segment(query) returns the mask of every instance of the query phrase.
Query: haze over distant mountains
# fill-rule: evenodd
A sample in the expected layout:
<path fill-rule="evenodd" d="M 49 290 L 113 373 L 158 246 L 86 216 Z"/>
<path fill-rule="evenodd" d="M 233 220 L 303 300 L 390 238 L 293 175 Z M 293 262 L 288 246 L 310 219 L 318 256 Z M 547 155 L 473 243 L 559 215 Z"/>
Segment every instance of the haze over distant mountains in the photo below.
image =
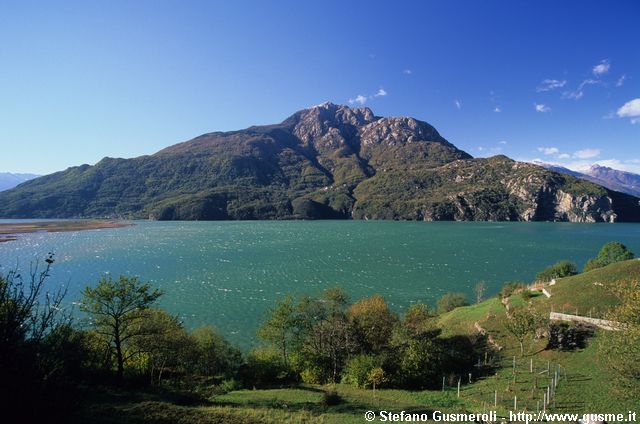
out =
<path fill-rule="evenodd" d="M 539 162 L 533 162 L 550 170 L 572 175 L 585 180 L 593 182 L 609 189 L 632 195 L 637 197 L 640 196 L 640 175 L 633 173 L 614 169 L 609 167 L 596 165 L 591 166 L 587 171 L 583 172 L 574 171 L 561 166 Z"/>
<path fill-rule="evenodd" d="M 326 103 L 296 112 L 279 124 L 252 127 L 238 131 L 209 133 L 166 148 L 154 154 L 130 159 L 105 158 L 93 166 L 83 165 L 32 180 L 16 188 L 0 193 L 0 217 L 31 218 L 105 217 L 144 218 L 168 220 L 259 219 L 357 219 L 563 221 L 587 222 L 640 221 L 639 199 L 563 173 L 554 172 L 532 164 L 513 161 L 505 156 L 475 159 L 446 140 L 428 123 L 409 117 L 378 117 L 369 109 Z"/>
<path fill-rule="evenodd" d="M 2 191 L 15 187 L 21 183 L 33 179 L 39 176 L 35 174 L 23 173 L 4 173 L 0 172 L 0 191 Z"/>

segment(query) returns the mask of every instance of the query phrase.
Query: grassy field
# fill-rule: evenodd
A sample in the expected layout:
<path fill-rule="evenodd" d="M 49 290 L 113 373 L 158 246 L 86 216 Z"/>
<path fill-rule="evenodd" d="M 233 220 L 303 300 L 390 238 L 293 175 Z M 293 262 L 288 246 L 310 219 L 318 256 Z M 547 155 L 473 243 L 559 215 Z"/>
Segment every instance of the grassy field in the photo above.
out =
<path fill-rule="evenodd" d="M 445 335 L 462 334 L 477 338 L 476 322 L 490 334 L 495 343 L 503 347 L 498 354 L 487 351 L 486 357 L 478 357 L 480 364 L 471 376 L 459 376 L 462 384 L 459 398 L 457 394 L 457 379 L 447 379 L 444 391 L 412 391 L 385 389 L 373 391 L 340 384 L 333 386 L 303 385 L 292 387 L 252 390 L 237 390 L 203 400 L 166 391 L 141 392 L 104 390 L 92 393 L 84 401 L 75 422 L 90 422 L 98 424 L 163 423 L 363 423 L 365 411 L 401 411 L 421 413 L 436 410 L 448 412 L 480 412 L 484 410 L 496 410 L 503 416 L 513 409 L 515 396 L 518 410 L 537 411 L 552 375 L 558 370 L 560 377 L 555 397 L 548 410 L 556 412 L 580 413 L 589 412 L 624 412 L 640 409 L 640 401 L 620 399 L 613 390 L 612 377 L 603 369 L 598 347 L 602 340 L 602 330 L 598 330 L 585 348 L 572 351 L 546 350 L 547 339 L 525 343 L 525 355 L 521 357 L 518 343 L 505 329 L 506 312 L 498 297 L 493 297 L 479 304 L 458 308 L 439 317 L 439 324 Z M 617 301 L 610 291 L 617 282 L 640 277 L 640 260 L 631 260 L 561 280 L 549 288 L 552 298 L 538 294 L 526 301 L 520 294 L 513 295 L 509 302 L 511 308 L 523 306 L 527 303 L 545 315 L 552 310 L 574 313 L 602 315 Z M 338 405 L 325 405 L 324 393 L 328 390 L 335 390 L 342 400 Z"/>
<path fill-rule="evenodd" d="M 460 412 L 468 410 L 467 402 L 457 398 L 454 392 L 426 391 L 409 391 L 385 389 L 373 391 L 340 384 L 330 387 L 310 385 L 303 385 L 287 388 L 255 390 L 239 390 L 191 404 L 194 399 L 182 398 L 171 392 L 145 392 L 104 390 L 94 394 L 83 402 L 84 406 L 73 422 L 80 423 L 90 422 L 100 424 L 174 423 L 178 424 L 207 423 L 303 423 L 347 424 L 364 422 L 364 412 L 372 410 L 404 411 L 408 413 L 428 413 L 436 409 L 446 412 Z M 326 406 L 323 400 L 325 390 L 335 390 L 342 400 L 338 405 Z"/>

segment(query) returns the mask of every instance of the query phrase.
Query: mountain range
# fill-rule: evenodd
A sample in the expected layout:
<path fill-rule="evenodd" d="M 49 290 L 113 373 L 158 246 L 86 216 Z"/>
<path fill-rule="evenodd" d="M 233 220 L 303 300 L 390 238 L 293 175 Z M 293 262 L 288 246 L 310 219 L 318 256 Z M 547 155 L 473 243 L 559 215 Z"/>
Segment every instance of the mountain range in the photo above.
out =
<path fill-rule="evenodd" d="M 640 175 L 633 173 L 614 169 L 609 167 L 597 165 L 593 165 L 584 172 L 574 171 L 561 166 L 539 162 L 534 163 L 557 172 L 569 174 L 585 180 L 593 182 L 609 189 L 632 195 L 637 197 L 640 196 Z"/>
<path fill-rule="evenodd" d="M 39 176 L 35 174 L 25 173 L 4 173 L 0 172 L 0 192 L 15 187 L 21 183 L 38 177 Z"/>
<path fill-rule="evenodd" d="M 639 199 L 563 173 L 555 172 L 533 164 L 513 161 L 505 156 L 474 158 L 447 141 L 428 123 L 409 117 L 378 117 L 369 109 L 324 103 L 295 113 L 279 124 L 251 127 L 238 131 L 209 133 L 166 148 L 154 154 L 130 159 L 105 158 L 93 166 L 83 165 L 32 180 L 0 194 L 0 217 L 27 218 L 111 217 L 168 220 L 313 219 L 480 220 L 607 222 L 640 220 Z"/>

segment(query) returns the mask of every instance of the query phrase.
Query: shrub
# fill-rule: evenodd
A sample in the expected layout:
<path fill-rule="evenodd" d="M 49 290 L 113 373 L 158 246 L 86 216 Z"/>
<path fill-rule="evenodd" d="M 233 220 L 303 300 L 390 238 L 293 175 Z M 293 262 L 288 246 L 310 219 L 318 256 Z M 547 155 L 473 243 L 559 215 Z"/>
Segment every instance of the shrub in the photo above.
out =
<path fill-rule="evenodd" d="M 466 297 L 463 293 L 447 293 L 438 300 L 437 305 L 438 314 L 442 314 L 450 311 L 458 307 L 467 306 L 468 304 Z"/>
<path fill-rule="evenodd" d="M 501 290 L 498 294 L 498 298 L 503 298 L 508 297 L 517 292 L 520 291 L 525 288 L 525 284 L 518 282 L 509 282 L 504 284 Z"/>
<path fill-rule="evenodd" d="M 292 374 L 290 368 L 283 363 L 280 353 L 272 349 L 266 348 L 260 348 L 249 353 L 246 363 L 242 371 L 246 385 L 262 385 L 275 384 L 287 382 L 292 380 Z"/>
<path fill-rule="evenodd" d="M 355 385 L 358 387 L 366 387 L 369 383 L 369 375 L 373 369 L 381 366 L 381 360 L 377 357 L 364 354 L 353 357 L 347 364 L 343 374 L 343 381 L 347 383 Z"/>
<path fill-rule="evenodd" d="M 596 259 L 589 259 L 585 265 L 583 272 L 588 272 L 602 267 L 603 265 L 599 263 Z"/>
<path fill-rule="evenodd" d="M 575 264 L 566 260 L 562 260 L 544 269 L 542 272 L 538 273 L 536 278 L 538 281 L 547 282 L 553 279 L 557 278 L 561 278 L 569 276 L 576 275 L 578 272 Z"/>
<path fill-rule="evenodd" d="M 532 292 L 528 290 L 523 290 L 521 293 L 521 298 L 522 296 L 523 300 L 528 301 L 534 296 Z"/>

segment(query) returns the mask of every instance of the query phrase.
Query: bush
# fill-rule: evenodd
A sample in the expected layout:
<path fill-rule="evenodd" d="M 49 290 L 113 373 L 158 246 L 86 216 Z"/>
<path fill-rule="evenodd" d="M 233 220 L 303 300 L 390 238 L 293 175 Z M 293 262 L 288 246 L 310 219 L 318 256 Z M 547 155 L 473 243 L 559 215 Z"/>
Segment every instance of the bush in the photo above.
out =
<path fill-rule="evenodd" d="M 348 362 L 343 373 L 343 382 L 349 383 L 359 387 L 367 387 L 369 383 L 369 375 L 373 369 L 381 366 L 381 360 L 377 357 L 370 355 L 363 354 L 354 357 Z"/>
<path fill-rule="evenodd" d="M 561 278 L 569 276 L 576 275 L 578 272 L 575 264 L 566 260 L 562 260 L 544 269 L 542 272 L 538 273 L 536 278 L 538 281 L 547 282 L 553 279 L 557 278 Z"/>
<path fill-rule="evenodd" d="M 534 295 L 532 292 L 528 290 L 525 290 L 521 292 L 521 297 L 522 297 L 524 301 L 529 301 Z"/>
<path fill-rule="evenodd" d="M 520 291 L 525 288 L 525 284 L 518 282 L 509 282 L 504 284 L 501 290 L 498 294 L 498 298 L 503 298 L 508 297 L 519 291 Z"/>
<path fill-rule="evenodd" d="M 241 369 L 245 384 L 249 386 L 256 385 L 263 385 L 276 384 L 288 382 L 293 380 L 291 370 L 283 362 L 280 353 L 268 348 L 260 348 L 249 353 L 246 364 L 242 370 Z"/>
<path fill-rule="evenodd" d="M 583 272 L 588 272 L 602 267 L 603 265 L 599 263 L 596 259 L 589 259 L 585 265 Z"/>
<path fill-rule="evenodd" d="M 437 305 L 437 310 L 439 314 L 442 314 L 450 311 L 458 307 L 467 306 L 468 304 L 466 297 L 463 293 L 447 293 L 438 300 Z"/>

